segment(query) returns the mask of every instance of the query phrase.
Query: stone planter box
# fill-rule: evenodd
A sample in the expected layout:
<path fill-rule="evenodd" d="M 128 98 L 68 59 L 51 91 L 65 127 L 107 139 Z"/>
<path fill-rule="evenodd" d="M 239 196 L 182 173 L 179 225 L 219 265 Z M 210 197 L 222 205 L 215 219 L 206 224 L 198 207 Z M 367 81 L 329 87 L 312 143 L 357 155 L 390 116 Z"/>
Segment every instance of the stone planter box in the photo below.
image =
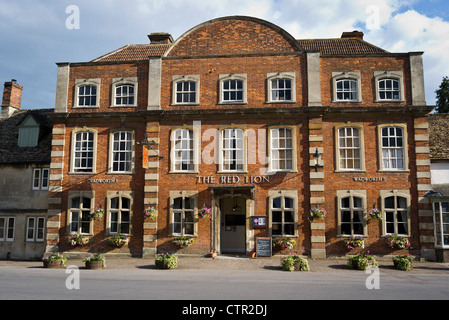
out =
<path fill-rule="evenodd" d="M 104 269 L 104 262 L 102 261 L 88 261 L 86 262 L 85 263 L 86 269 L 90 269 L 94 270 L 99 269 Z"/>

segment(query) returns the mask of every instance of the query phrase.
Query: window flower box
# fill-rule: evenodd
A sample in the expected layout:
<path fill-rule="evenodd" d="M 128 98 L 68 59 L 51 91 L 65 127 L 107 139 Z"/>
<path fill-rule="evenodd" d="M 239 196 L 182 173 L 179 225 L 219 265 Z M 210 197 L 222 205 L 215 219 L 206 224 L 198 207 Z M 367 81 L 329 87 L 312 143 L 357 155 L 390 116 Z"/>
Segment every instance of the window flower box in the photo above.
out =
<path fill-rule="evenodd" d="M 193 245 L 194 240 L 192 236 L 183 236 L 181 237 L 175 237 L 173 240 L 173 244 L 181 249 L 184 248 L 188 248 L 192 243 Z"/>

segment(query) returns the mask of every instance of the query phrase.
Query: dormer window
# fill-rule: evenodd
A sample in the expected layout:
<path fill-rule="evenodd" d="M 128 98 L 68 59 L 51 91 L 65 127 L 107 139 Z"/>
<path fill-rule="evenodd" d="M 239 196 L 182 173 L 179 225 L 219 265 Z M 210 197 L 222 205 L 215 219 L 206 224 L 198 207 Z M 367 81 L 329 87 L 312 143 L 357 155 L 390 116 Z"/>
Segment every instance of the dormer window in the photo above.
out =
<path fill-rule="evenodd" d="M 21 147 L 35 147 L 38 145 L 39 131 L 39 126 L 38 124 L 30 114 L 19 126 L 18 146 Z"/>

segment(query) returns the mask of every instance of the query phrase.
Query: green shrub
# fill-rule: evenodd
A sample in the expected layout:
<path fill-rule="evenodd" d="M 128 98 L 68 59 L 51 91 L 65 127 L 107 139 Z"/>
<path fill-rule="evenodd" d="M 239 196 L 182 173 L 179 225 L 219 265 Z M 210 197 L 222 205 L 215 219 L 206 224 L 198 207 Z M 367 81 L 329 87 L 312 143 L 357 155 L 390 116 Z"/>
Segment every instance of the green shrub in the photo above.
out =
<path fill-rule="evenodd" d="M 161 253 L 157 258 L 156 256 L 155 262 L 156 268 L 161 269 L 172 269 L 177 268 L 177 258 L 178 257 L 173 254 L 165 253 Z"/>
<path fill-rule="evenodd" d="M 395 269 L 400 270 L 406 271 L 410 271 L 412 268 L 412 257 L 408 255 L 399 255 L 392 258 L 393 260 L 394 265 Z"/>
<path fill-rule="evenodd" d="M 360 270 L 366 270 L 370 265 L 377 266 L 378 266 L 378 264 L 376 260 L 370 255 L 368 250 L 366 253 L 359 254 L 354 256 L 349 256 L 347 264 L 349 268 Z"/>
<path fill-rule="evenodd" d="M 281 265 L 283 270 L 286 271 L 308 271 L 310 270 L 307 259 L 305 259 L 295 255 L 291 255 L 287 257 L 283 259 L 282 258 Z"/>

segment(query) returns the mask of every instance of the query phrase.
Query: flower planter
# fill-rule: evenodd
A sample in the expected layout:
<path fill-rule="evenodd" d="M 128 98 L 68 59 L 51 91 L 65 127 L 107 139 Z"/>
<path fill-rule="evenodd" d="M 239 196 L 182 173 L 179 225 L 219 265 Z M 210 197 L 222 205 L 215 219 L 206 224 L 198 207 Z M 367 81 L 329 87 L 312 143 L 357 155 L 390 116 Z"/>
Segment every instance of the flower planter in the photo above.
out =
<path fill-rule="evenodd" d="M 302 258 L 294 255 L 291 255 L 281 260 L 281 266 L 284 271 L 308 271 L 310 270 L 307 259 Z"/>
<path fill-rule="evenodd" d="M 99 269 L 104 269 L 105 267 L 103 261 L 89 261 L 85 262 L 86 269 L 96 270 Z"/>
<path fill-rule="evenodd" d="M 58 260 L 54 261 L 43 261 L 43 266 L 44 268 L 57 269 L 62 268 L 63 264 L 61 260 Z"/>
<path fill-rule="evenodd" d="M 178 264 L 178 259 L 175 255 L 167 253 L 161 253 L 155 260 L 155 267 L 158 269 L 172 269 L 177 268 Z"/>

